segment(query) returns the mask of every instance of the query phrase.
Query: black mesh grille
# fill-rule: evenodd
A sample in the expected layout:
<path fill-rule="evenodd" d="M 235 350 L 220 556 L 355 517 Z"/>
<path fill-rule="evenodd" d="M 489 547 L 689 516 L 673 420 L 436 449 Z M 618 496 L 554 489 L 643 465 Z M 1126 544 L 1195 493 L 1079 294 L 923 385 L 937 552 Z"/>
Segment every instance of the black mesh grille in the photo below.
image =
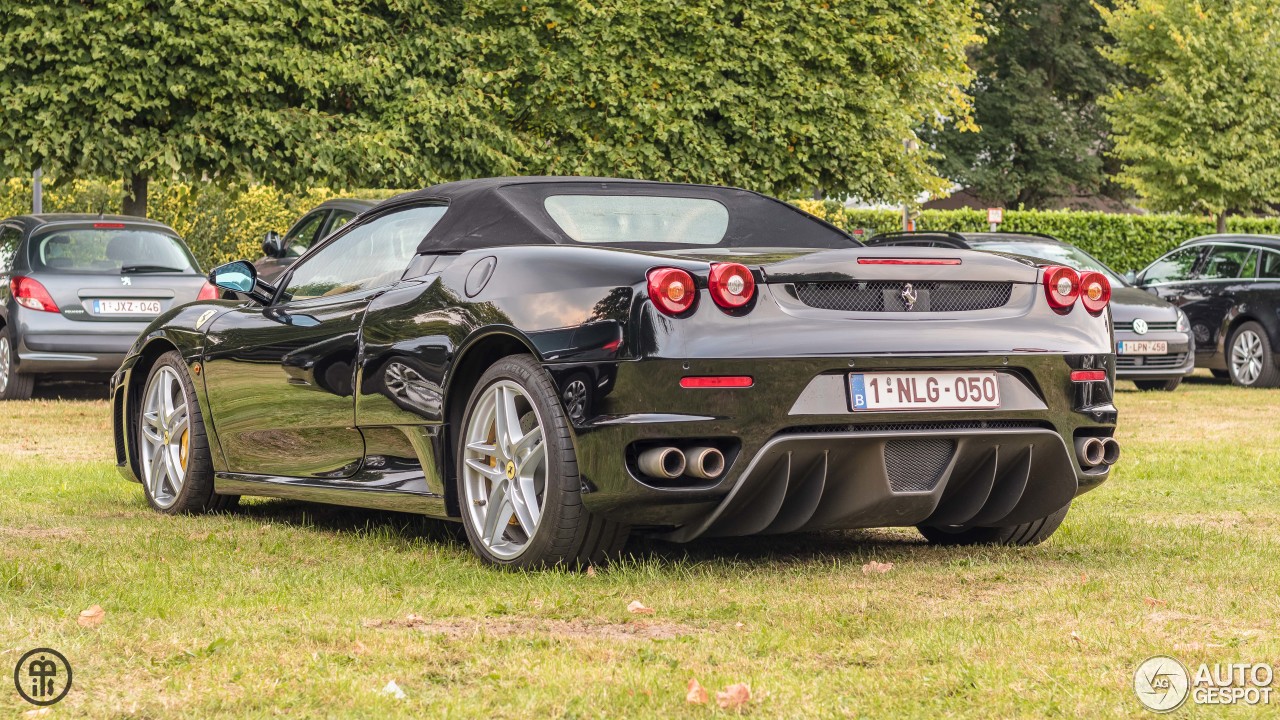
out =
<path fill-rule="evenodd" d="M 954 453 L 955 443 L 949 440 L 891 440 L 885 444 L 884 457 L 890 487 L 893 492 L 927 492 L 933 490 Z"/>
<path fill-rule="evenodd" d="M 797 297 L 808 306 L 824 309 L 851 312 L 955 312 L 991 309 L 1006 306 L 1011 296 L 1012 284 L 996 282 L 928 282 L 914 283 L 887 281 L 866 282 L 827 282 L 795 283 Z M 912 307 L 908 309 L 904 296 L 910 294 L 916 296 Z"/>
<path fill-rule="evenodd" d="M 1187 353 L 1174 353 L 1176 354 L 1145 356 L 1121 355 L 1116 356 L 1116 368 L 1177 368 L 1182 366 L 1186 360 Z"/>
<path fill-rule="evenodd" d="M 979 420 L 924 423 L 896 423 L 855 425 L 851 424 L 835 425 L 802 426 L 788 429 L 782 434 L 797 434 L 831 432 L 907 432 L 916 431 L 941 432 L 961 430 L 1010 429 L 1055 429 L 1051 424 L 1032 421 L 1008 420 Z"/>

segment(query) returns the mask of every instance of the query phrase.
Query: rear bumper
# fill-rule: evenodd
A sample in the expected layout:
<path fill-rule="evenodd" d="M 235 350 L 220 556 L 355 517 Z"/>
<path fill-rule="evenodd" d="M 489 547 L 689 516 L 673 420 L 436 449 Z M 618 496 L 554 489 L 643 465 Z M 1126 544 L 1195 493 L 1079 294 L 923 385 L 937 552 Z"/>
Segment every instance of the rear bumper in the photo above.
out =
<path fill-rule="evenodd" d="M 56 313 L 21 312 L 18 316 L 17 351 L 19 371 L 28 374 L 86 373 L 111 374 L 118 368 L 137 337 L 146 327 L 146 322 L 87 322 L 70 320 Z"/>
<path fill-rule="evenodd" d="M 1113 355 L 1002 354 L 931 357 L 779 358 L 763 360 L 650 360 L 618 363 L 607 395 L 593 400 L 594 417 L 577 427 L 578 458 L 584 486 L 584 504 L 594 512 L 683 541 L 703 535 L 732 535 L 799 530 L 937 524 L 1019 524 L 1024 516 L 1044 517 L 1108 478 L 1107 468 L 1081 468 L 1072 450 L 1076 436 L 1113 436 L 1116 418 L 1110 383 L 1072 384 L 1071 369 L 1115 367 Z M 853 371 L 995 369 L 1001 378 L 1001 410 L 886 412 L 852 412 L 847 405 L 845 376 Z M 657 484 L 641 477 L 635 463 L 636 443 L 688 446 L 707 439 L 725 451 L 728 468 L 718 480 Z M 682 375 L 752 375 L 756 385 L 745 389 L 680 389 Z M 913 452 L 931 450 L 946 456 L 935 472 L 909 463 Z M 549 368 L 558 379 L 563 370 L 552 364 Z"/>

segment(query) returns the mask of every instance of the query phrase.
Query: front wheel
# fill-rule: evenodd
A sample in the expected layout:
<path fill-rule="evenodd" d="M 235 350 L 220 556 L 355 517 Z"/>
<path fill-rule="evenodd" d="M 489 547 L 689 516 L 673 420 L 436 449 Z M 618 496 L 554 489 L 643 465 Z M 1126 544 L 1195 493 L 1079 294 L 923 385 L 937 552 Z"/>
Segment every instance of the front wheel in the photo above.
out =
<path fill-rule="evenodd" d="M 1143 391 L 1162 391 L 1171 392 L 1177 389 L 1181 382 L 1181 378 L 1175 378 L 1168 380 L 1135 380 L 1134 383 L 1138 390 Z"/>
<path fill-rule="evenodd" d="M 1255 322 L 1245 322 L 1232 333 L 1228 347 L 1228 371 L 1233 384 L 1248 387 L 1257 387 L 1268 388 L 1280 386 L 1280 370 L 1276 364 L 1276 358 L 1265 331 L 1262 326 Z"/>
<path fill-rule="evenodd" d="M 195 513 L 229 509 L 238 502 L 239 496 L 218 495 L 214 491 L 214 477 L 210 451 L 201 413 L 182 358 L 175 350 L 160 357 L 150 371 L 144 391 L 138 405 L 135 426 L 138 463 L 145 495 L 151 507 L 165 514 Z"/>
<path fill-rule="evenodd" d="M 458 495 L 463 524 L 471 547 L 482 559 L 499 566 L 520 569 L 562 565 L 576 567 L 600 562 L 622 550 L 629 528 L 590 513 L 581 502 L 581 485 L 570 425 L 551 379 L 531 356 L 511 356 L 498 361 L 483 374 L 469 400 L 458 443 Z"/>
<path fill-rule="evenodd" d="M 940 527 L 918 526 L 918 530 L 932 544 L 948 546 L 990 544 L 1028 546 L 1041 543 L 1050 537 L 1062 523 L 1070 508 L 1070 504 L 1044 518 L 1017 525 L 1000 527 L 976 527 L 952 526 Z"/>

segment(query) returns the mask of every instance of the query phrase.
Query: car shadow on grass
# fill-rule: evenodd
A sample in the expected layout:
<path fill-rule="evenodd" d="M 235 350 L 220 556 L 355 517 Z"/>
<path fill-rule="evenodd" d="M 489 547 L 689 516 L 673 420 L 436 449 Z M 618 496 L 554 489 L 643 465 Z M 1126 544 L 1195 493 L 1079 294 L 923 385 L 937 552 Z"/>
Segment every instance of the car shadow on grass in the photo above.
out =
<path fill-rule="evenodd" d="M 52 400 L 106 400 L 110 394 L 107 382 L 56 381 L 55 380 L 38 381 L 32 394 L 33 399 Z"/>
<path fill-rule="evenodd" d="M 421 540 L 446 544 L 459 544 L 467 542 L 460 523 L 439 520 L 416 514 L 348 507 L 282 499 L 256 498 L 239 506 L 231 513 L 236 517 L 263 522 L 287 524 L 324 532 L 366 535 L 377 537 L 391 537 L 408 541 Z"/>

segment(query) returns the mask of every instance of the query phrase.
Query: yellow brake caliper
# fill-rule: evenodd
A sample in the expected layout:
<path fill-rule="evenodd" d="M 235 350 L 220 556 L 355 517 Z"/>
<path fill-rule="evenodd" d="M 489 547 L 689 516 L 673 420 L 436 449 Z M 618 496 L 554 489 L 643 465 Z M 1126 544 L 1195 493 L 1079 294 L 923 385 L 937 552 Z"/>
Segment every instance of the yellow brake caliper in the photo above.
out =
<path fill-rule="evenodd" d="M 181 466 L 184 471 L 187 469 L 189 450 L 189 429 L 184 429 L 181 439 L 180 446 L 180 462 Z"/>

